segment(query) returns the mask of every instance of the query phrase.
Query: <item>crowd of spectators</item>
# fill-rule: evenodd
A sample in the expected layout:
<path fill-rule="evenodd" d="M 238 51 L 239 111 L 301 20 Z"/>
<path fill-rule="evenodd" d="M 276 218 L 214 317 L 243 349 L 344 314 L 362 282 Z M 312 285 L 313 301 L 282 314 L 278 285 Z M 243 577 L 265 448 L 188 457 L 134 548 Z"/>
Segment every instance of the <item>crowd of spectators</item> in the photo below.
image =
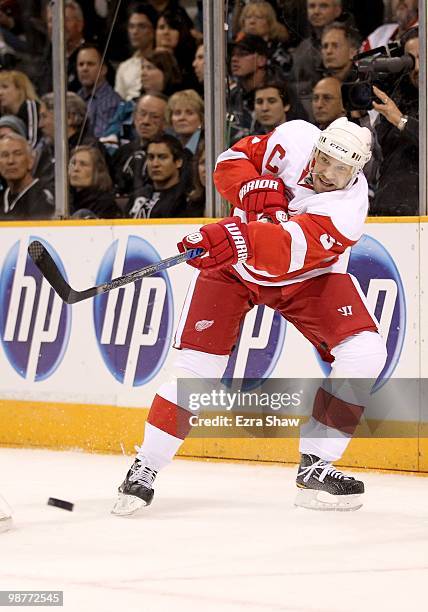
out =
<path fill-rule="evenodd" d="M 195 0 L 149 0 L 118 3 L 114 0 L 65 0 L 65 34 L 67 77 L 67 118 L 69 207 L 70 215 L 79 218 L 110 218 L 197 217 L 205 215 L 205 181 L 213 169 L 205 167 L 204 128 L 204 49 L 202 31 L 202 2 Z M 228 41 L 226 97 L 228 146 L 250 134 L 266 134 L 285 121 L 304 119 L 323 129 L 343 115 L 373 131 L 374 157 L 365 170 L 370 185 L 372 215 L 417 215 L 419 210 L 419 138 L 418 107 L 419 45 L 417 0 L 228 0 Z M 55 127 L 52 64 L 53 9 L 49 0 L 6 0 L 0 3 L 0 220 L 43 219 L 55 216 Z M 411 68 L 392 76 L 376 74 L 371 84 L 374 101 L 363 108 L 352 108 L 345 90 L 360 77 L 356 69 L 355 55 L 394 42 L 414 60 Z"/>

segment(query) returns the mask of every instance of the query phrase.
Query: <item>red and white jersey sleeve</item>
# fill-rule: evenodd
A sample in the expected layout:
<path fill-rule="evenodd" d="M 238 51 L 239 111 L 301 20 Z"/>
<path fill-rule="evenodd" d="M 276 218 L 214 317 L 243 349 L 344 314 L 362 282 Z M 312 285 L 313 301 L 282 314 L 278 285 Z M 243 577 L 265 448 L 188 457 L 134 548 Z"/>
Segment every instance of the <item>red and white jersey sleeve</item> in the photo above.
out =
<path fill-rule="evenodd" d="M 242 184 L 260 175 L 274 175 L 282 178 L 286 186 L 292 190 L 308 160 L 320 132 L 318 128 L 304 121 L 298 120 L 284 123 L 269 134 L 261 136 L 250 136 L 241 140 L 223 153 L 218 157 L 213 176 L 215 185 L 220 194 L 235 207 L 240 207 L 239 191 Z"/>
<path fill-rule="evenodd" d="M 351 189 L 328 193 L 311 195 L 307 200 L 306 212 L 294 215 L 290 220 L 279 225 L 275 225 L 257 222 L 248 224 L 249 239 L 251 244 L 252 256 L 247 262 L 235 265 L 235 269 L 244 280 L 264 285 L 283 285 L 304 280 L 331 271 L 348 248 L 355 244 L 362 235 L 368 208 L 367 185 L 364 175 L 359 175 L 357 182 Z"/>

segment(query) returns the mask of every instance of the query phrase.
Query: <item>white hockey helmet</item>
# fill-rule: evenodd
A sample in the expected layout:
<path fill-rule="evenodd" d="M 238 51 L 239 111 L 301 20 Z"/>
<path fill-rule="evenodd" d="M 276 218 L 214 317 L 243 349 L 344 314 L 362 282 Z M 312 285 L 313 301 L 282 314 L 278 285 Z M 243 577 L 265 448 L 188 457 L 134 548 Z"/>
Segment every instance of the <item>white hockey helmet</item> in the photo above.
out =
<path fill-rule="evenodd" d="M 352 178 L 360 171 L 371 158 L 372 135 L 369 129 L 358 125 L 350 121 L 345 117 L 341 117 L 332 122 L 329 126 L 320 133 L 315 149 L 321 151 L 337 160 L 354 167 Z"/>

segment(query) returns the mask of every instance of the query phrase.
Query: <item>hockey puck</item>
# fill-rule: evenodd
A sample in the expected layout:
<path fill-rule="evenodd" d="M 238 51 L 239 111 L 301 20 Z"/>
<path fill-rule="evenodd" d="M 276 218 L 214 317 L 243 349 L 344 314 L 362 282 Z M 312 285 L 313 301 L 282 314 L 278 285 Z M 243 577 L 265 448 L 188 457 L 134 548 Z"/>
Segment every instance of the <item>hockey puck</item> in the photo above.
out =
<path fill-rule="evenodd" d="M 51 506 L 53 506 L 69 511 L 73 511 L 74 504 L 70 502 L 50 497 L 48 500 L 47 504 Z"/>

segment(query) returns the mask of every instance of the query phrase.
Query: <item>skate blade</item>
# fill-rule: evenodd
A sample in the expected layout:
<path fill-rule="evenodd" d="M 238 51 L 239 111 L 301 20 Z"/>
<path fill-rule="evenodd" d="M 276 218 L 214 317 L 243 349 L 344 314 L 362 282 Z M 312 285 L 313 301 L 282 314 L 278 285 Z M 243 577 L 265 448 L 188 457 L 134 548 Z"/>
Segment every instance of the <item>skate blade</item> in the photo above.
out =
<path fill-rule="evenodd" d="M 13 522 L 11 517 L 7 516 L 3 517 L 0 517 L 0 533 L 10 530 L 13 526 Z"/>
<path fill-rule="evenodd" d="M 131 495 L 126 495 L 119 492 L 118 498 L 111 512 L 114 515 L 120 516 L 124 516 L 131 515 L 137 512 L 137 511 L 148 504 L 145 501 L 135 496 Z"/>
<path fill-rule="evenodd" d="M 300 507 L 312 510 L 325 511 L 355 511 L 362 507 L 361 494 L 343 495 L 334 495 L 326 492 L 313 489 L 307 489 L 299 488 L 295 500 L 294 504 L 296 507 Z"/>

